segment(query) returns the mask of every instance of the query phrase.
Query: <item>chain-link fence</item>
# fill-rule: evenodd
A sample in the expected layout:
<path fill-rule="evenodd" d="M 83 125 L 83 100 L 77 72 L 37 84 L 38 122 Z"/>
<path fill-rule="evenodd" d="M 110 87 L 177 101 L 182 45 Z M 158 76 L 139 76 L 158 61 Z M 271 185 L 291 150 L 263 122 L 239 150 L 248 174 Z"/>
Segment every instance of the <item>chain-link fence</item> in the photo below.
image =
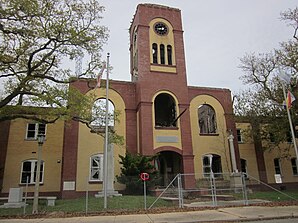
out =
<path fill-rule="evenodd" d="M 146 197 L 144 197 L 144 182 L 138 175 L 129 179 L 132 181 L 126 191 L 118 191 L 122 196 L 116 197 L 108 196 L 108 210 L 123 210 L 148 209 L 170 207 L 184 208 L 191 207 L 235 206 L 262 203 L 277 202 L 281 201 L 286 202 L 298 200 L 298 193 L 297 184 L 292 183 L 292 188 L 287 184 L 268 184 L 256 177 L 241 173 L 213 173 L 209 174 L 194 174 L 160 175 L 154 179 L 150 177 L 146 184 Z M 86 181 L 86 191 L 81 193 L 86 195 L 74 200 L 65 200 L 57 199 L 55 206 L 51 207 L 47 206 L 46 201 L 41 199 L 39 209 L 42 213 L 62 211 L 69 212 L 81 212 L 88 214 L 99 211 L 104 211 L 103 202 L 103 197 L 95 198 L 94 194 L 98 194 L 98 191 L 91 190 L 89 183 Z M 0 216 L 5 215 L 11 215 L 30 214 L 32 210 L 32 201 L 27 199 L 26 189 L 25 188 L 24 202 L 30 205 L 15 210 L 7 209 L 0 209 Z M 7 201 L 0 200 L 0 205 Z"/>
<path fill-rule="evenodd" d="M 162 199 L 174 202 L 181 208 L 184 207 L 194 207 L 217 206 L 226 206 L 245 205 L 275 201 L 289 201 L 298 200 L 298 195 L 297 191 L 283 191 L 263 182 L 252 176 L 250 176 L 244 173 L 212 173 L 208 174 L 177 174 L 168 185 L 162 189 L 161 188 L 152 190 L 157 196 L 156 200 L 151 204 L 149 208 L 152 208 L 159 199 Z M 189 188 L 186 187 L 187 183 L 191 179 L 195 179 L 195 187 Z"/>

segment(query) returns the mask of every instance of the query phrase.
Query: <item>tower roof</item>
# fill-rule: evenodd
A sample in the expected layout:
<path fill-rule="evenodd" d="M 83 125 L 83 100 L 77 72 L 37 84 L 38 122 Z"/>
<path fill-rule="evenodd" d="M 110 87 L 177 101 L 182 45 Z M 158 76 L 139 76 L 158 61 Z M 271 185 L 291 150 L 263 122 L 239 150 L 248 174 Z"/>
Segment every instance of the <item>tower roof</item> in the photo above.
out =
<path fill-rule="evenodd" d="M 139 3 L 137 7 L 141 6 L 153 8 L 159 8 L 164 9 L 175 10 L 180 11 L 180 9 L 167 6 L 163 5 L 148 3 L 141 3 L 140 5 Z"/>
<path fill-rule="evenodd" d="M 133 17 L 131 22 L 130 27 L 130 29 L 133 22 L 135 19 L 137 12 L 138 11 L 139 11 L 141 7 L 144 7 L 149 9 L 149 8 L 153 9 L 166 10 L 172 11 L 181 12 L 181 10 L 177 8 L 167 6 L 163 5 L 148 3 L 140 3 L 142 4 L 138 4 L 137 7 L 136 11 Z"/>

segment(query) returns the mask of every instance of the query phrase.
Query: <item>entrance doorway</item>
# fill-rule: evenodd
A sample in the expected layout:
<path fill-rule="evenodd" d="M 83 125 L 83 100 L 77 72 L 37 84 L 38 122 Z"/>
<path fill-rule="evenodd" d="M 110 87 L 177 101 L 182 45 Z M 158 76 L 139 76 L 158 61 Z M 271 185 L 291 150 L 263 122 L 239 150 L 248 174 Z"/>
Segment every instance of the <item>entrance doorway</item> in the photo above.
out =
<path fill-rule="evenodd" d="M 174 178 L 178 173 L 182 173 L 182 159 L 181 155 L 175 152 L 169 151 L 162 151 L 164 152 L 160 152 L 159 159 L 159 170 L 161 178 L 161 186 L 167 186 Z M 177 184 L 177 182 L 175 182 L 174 185 Z"/>

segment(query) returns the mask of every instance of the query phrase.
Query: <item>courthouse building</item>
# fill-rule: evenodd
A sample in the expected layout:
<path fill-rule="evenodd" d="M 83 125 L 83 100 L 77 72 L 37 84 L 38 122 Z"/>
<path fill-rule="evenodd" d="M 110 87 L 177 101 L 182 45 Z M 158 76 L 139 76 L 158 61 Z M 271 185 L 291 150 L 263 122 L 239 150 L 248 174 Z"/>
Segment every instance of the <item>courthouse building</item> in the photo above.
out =
<path fill-rule="evenodd" d="M 178 173 L 190 174 L 183 182 L 185 188 L 194 188 L 199 180 L 209 176 L 211 171 L 217 173 L 215 177 L 220 177 L 222 173 L 230 173 L 240 171 L 244 171 L 259 179 L 264 170 L 267 183 L 274 184 L 274 172 L 276 168 L 275 154 L 268 155 L 268 159 L 254 144 L 242 142 L 241 131 L 249 124 L 241 123 L 236 124 L 233 113 L 231 94 L 229 89 L 188 86 L 186 68 L 181 11 L 176 8 L 152 4 L 139 4 L 129 28 L 130 40 L 130 69 L 131 81 L 110 81 L 109 97 L 111 110 L 119 112 L 119 122 L 113 122 L 116 133 L 124 137 L 124 145 L 112 145 L 109 149 L 109 184 L 109 188 L 119 191 L 124 190 L 124 185 L 119 184 L 116 179 L 120 172 L 119 155 L 123 155 L 127 152 L 145 155 L 152 155 L 159 154 L 157 166 L 163 179 L 164 186 Z M 68 122 L 60 120 L 53 124 L 46 125 L 23 119 L 18 119 L 0 123 L 0 183 L 1 195 L 6 196 L 11 187 L 24 187 L 28 178 L 29 185 L 28 192 L 34 192 L 35 170 L 37 159 L 37 146 L 36 137 L 39 132 L 45 133 L 46 137 L 42 153 L 42 167 L 40 193 L 46 195 L 54 195 L 65 198 L 81 196 L 87 190 L 97 192 L 102 190 L 103 171 L 102 167 L 104 146 L 104 139 L 100 136 L 91 132 L 85 125 L 74 121 Z M 85 94 L 95 94 L 98 99 L 95 103 L 105 98 L 105 88 L 90 88 L 90 83 L 84 80 L 71 84 Z M 287 160 L 287 173 L 292 177 L 285 178 L 287 183 L 297 182 L 297 164 Z M 195 74 L 201 77 L 205 74 Z M 296 169 L 294 174 L 294 164 Z"/>

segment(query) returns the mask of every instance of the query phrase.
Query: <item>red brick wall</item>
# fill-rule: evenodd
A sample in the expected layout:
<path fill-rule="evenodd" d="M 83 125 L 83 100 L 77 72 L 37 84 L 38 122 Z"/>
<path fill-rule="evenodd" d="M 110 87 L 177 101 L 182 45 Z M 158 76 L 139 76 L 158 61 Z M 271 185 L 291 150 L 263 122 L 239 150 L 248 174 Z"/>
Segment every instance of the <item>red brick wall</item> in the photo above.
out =
<path fill-rule="evenodd" d="M 10 127 L 10 121 L 2 121 L 4 122 L 0 122 L 0 192 L 3 185 L 3 181 L 5 164 L 7 151 L 8 142 Z"/>
<path fill-rule="evenodd" d="M 62 163 L 61 184 L 61 197 L 64 198 L 71 198 L 75 195 L 75 191 L 63 191 L 63 182 L 66 181 L 76 181 L 77 160 L 78 144 L 78 139 L 79 123 L 75 121 L 70 121 L 65 123 L 64 134 L 63 152 L 62 155 Z"/>

